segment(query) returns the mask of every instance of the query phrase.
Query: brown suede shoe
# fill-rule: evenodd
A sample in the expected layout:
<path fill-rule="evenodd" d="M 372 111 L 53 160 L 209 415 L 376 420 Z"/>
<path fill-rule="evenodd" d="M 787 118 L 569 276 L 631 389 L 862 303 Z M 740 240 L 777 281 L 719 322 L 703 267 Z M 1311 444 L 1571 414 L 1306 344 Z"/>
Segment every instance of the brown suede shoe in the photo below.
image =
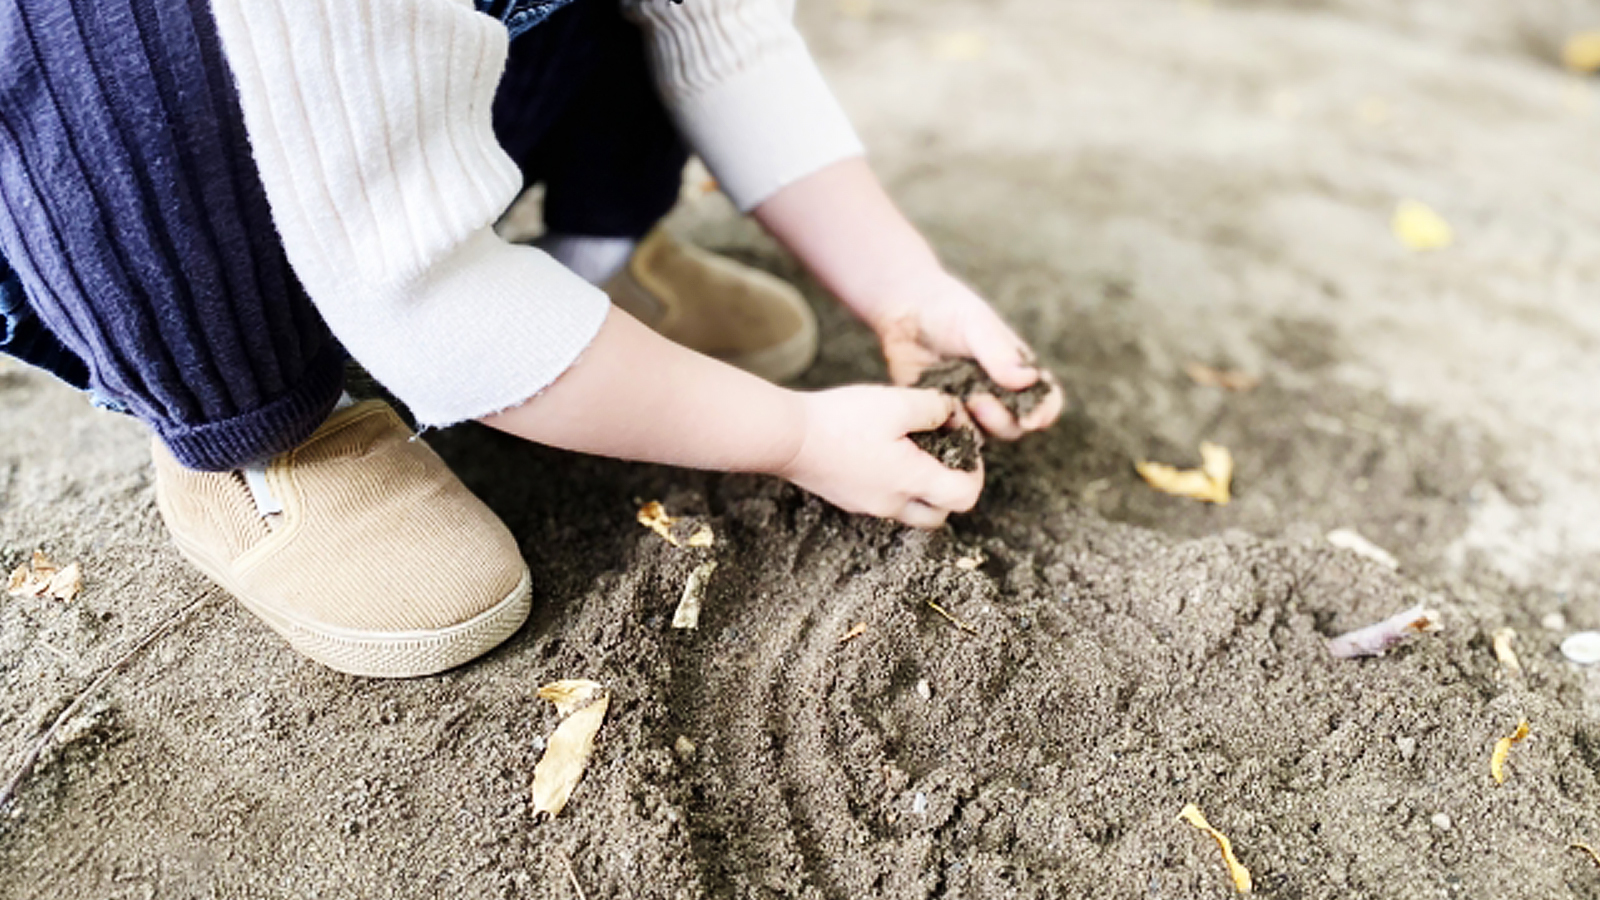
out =
<path fill-rule="evenodd" d="M 818 331 L 815 315 L 793 287 L 771 275 L 677 241 L 660 226 L 642 240 L 625 268 L 602 287 L 617 305 L 674 342 L 722 360 L 774 382 L 788 381 L 805 371 L 816 358 Z"/>
<path fill-rule="evenodd" d="M 283 511 L 264 518 L 242 474 L 197 472 L 180 466 L 158 439 L 153 446 L 158 507 L 182 553 L 302 653 L 343 673 L 382 677 L 409 677 L 436 673 L 471 660 L 501 643 L 526 621 L 531 605 L 530 577 L 515 540 L 506 527 L 384 403 L 369 400 L 334 413 L 304 445 L 273 459 L 266 469 L 266 486 Z"/>

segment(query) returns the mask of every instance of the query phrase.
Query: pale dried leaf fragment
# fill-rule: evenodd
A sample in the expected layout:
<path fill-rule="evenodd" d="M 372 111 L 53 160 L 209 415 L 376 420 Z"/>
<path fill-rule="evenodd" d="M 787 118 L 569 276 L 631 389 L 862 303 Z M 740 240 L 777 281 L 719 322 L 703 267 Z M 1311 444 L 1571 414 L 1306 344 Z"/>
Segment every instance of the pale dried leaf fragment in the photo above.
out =
<path fill-rule="evenodd" d="M 1447 248 L 1453 241 L 1453 230 L 1443 217 L 1420 201 L 1405 199 L 1397 204 L 1391 223 L 1393 233 L 1403 246 L 1414 251 L 1425 251 Z"/>
<path fill-rule="evenodd" d="M 1573 842 L 1569 844 L 1569 848 L 1580 850 L 1588 854 L 1596 866 L 1600 866 L 1600 852 L 1590 845 L 1583 842 Z"/>
<path fill-rule="evenodd" d="M 1202 464 L 1199 470 L 1181 470 L 1169 465 L 1146 461 L 1135 462 L 1135 468 L 1150 486 L 1164 493 L 1219 505 L 1227 505 L 1231 499 L 1231 483 L 1234 465 L 1230 451 L 1226 447 L 1204 441 L 1200 446 Z"/>
<path fill-rule="evenodd" d="M 1496 742 L 1491 755 L 1490 768 L 1491 776 L 1496 784 L 1503 784 L 1505 780 L 1504 767 L 1512 746 L 1526 738 L 1530 731 L 1530 723 L 1524 719 L 1519 724 L 1513 733 L 1509 736 L 1501 738 Z"/>
<path fill-rule="evenodd" d="M 691 548 L 708 548 L 714 545 L 714 533 L 708 525 L 701 525 L 683 544 Z"/>
<path fill-rule="evenodd" d="M 707 560 L 692 570 L 686 581 L 683 591 L 671 622 L 672 628 L 683 629 L 697 629 L 704 596 L 709 580 L 716 570 L 718 563 L 714 560 Z"/>
<path fill-rule="evenodd" d="M 957 569 L 964 571 L 974 571 L 981 567 L 987 560 L 986 554 L 981 549 L 976 549 L 962 556 L 955 560 L 954 564 Z"/>
<path fill-rule="evenodd" d="M 72 563 L 52 576 L 45 590 L 45 595 L 64 602 L 73 600 L 81 590 L 82 586 L 81 570 L 77 563 Z"/>
<path fill-rule="evenodd" d="M 1338 658 L 1350 658 L 1381 655 L 1393 646 L 1418 634 L 1439 632 L 1442 628 L 1442 616 L 1436 611 L 1418 604 L 1380 622 L 1359 628 L 1329 640 L 1326 644 L 1331 655 Z"/>
<path fill-rule="evenodd" d="M 1571 71 L 1582 74 L 1589 74 L 1600 71 L 1600 30 L 1576 33 L 1567 39 L 1562 50 L 1562 61 L 1564 66 Z"/>
<path fill-rule="evenodd" d="M 1230 875 L 1239 893 L 1247 894 L 1253 891 L 1253 880 L 1250 872 L 1235 856 L 1231 842 L 1227 837 L 1211 825 L 1197 806 L 1191 803 L 1185 805 L 1180 813 L 1180 819 L 1209 834 L 1219 845 Z"/>
<path fill-rule="evenodd" d="M 41 551 L 35 549 L 30 561 L 19 566 L 11 572 L 8 578 L 7 593 L 12 596 L 37 598 L 47 597 L 68 602 L 76 597 L 82 586 L 81 570 L 75 562 L 61 569 Z"/>
<path fill-rule="evenodd" d="M 1349 551 L 1391 569 L 1398 569 L 1399 561 L 1391 554 L 1352 529 L 1340 528 L 1329 532 L 1326 536 L 1327 541 L 1335 547 Z"/>
<path fill-rule="evenodd" d="M 603 686 L 596 681 L 585 679 L 565 679 L 552 682 L 542 686 L 537 691 L 538 698 L 554 703 L 560 717 L 564 718 L 578 709 L 587 705 L 602 693 Z"/>
<path fill-rule="evenodd" d="M 1184 371 L 1195 384 L 1205 387 L 1213 387 L 1235 392 L 1247 392 L 1260 385 L 1260 378 L 1244 372 L 1218 369 L 1195 362 L 1190 362 L 1184 366 Z"/>
<path fill-rule="evenodd" d="M 1511 645 L 1516 636 L 1515 630 L 1506 626 L 1495 631 L 1492 636 L 1492 646 L 1496 657 L 1509 676 L 1516 677 L 1521 675 L 1523 671 L 1520 660 Z"/>
<path fill-rule="evenodd" d="M 864 634 L 868 631 L 869 627 L 866 622 L 859 622 L 851 628 L 842 636 L 838 639 L 838 644 L 842 645 Z"/>
<path fill-rule="evenodd" d="M 609 696 L 601 695 L 590 703 L 566 716 L 548 739 L 546 748 L 535 768 L 532 791 L 535 815 L 544 814 L 554 817 L 564 808 L 582 777 L 592 754 L 595 738 L 609 705 Z"/>

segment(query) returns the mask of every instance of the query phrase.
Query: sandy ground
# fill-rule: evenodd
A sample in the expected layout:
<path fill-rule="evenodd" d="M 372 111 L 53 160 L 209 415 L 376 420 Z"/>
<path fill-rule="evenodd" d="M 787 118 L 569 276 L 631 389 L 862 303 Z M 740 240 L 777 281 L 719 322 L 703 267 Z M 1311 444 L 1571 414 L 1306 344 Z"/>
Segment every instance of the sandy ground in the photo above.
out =
<path fill-rule="evenodd" d="M 950 261 L 1029 334 L 1073 395 L 1073 410 L 1049 434 L 989 454 L 990 487 L 978 512 L 931 536 L 845 518 L 774 482 L 611 463 L 527 447 L 472 427 L 431 439 L 522 539 L 542 601 L 530 625 L 479 665 L 401 684 L 345 678 L 301 659 L 177 559 L 155 513 L 141 429 L 14 365 L 0 372 L 0 562 L 11 567 L 37 546 L 84 566 L 88 587 L 75 602 L 0 602 L 0 757 L 10 767 L 95 674 L 176 609 L 206 602 L 91 699 L 0 819 L 0 895 L 7 897 L 578 897 L 683 897 L 1221 897 L 1233 892 L 1214 843 L 1176 818 L 1191 801 L 1230 837 L 1264 897 L 1600 897 L 1600 868 L 1568 843 L 1600 843 L 1600 672 L 1573 667 L 1555 649 L 1570 630 L 1600 627 L 1600 235 L 1600 100 L 1553 62 L 1562 36 L 1600 23 L 1596 2 L 1279 2 L 819 0 L 802 6 L 801 21 L 893 190 Z M 527 788 L 554 713 L 532 694 L 539 682 L 580 675 L 606 681 L 615 697 L 590 773 L 559 820 L 534 821 Z M 868 336 L 840 314 L 763 238 L 714 195 L 681 209 L 677 226 L 714 247 L 800 280 L 822 311 L 827 345 L 810 384 L 882 377 Z M 699 631 L 667 626 L 692 559 L 632 523 L 638 500 L 706 516 L 724 538 Z M 1138 457 L 1193 465 L 1200 440 L 1229 445 L 1238 461 L 1236 502 L 1219 509 L 1152 493 L 1131 470 Z M 1420 601 L 1442 610 L 1446 629 L 1375 660 L 1333 661 L 1322 640 Z M 1451 249 L 1415 255 L 1397 245 L 1387 221 L 1400 198 L 1426 201 L 1456 227 Z M 1241 395 L 1193 385 L 1182 372 L 1191 360 L 1260 374 L 1262 386 Z M 1398 572 L 1327 544 L 1331 528 L 1353 527 L 1400 558 Z M 1512 751 L 1504 786 L 1489 780 L 1490 747 L 1526 717 L 1533 735 Z M 1509 625 L 1526 672 L 1510 677 L 1492 655 L 1489 634 Z M 931 599 L 972 628 L 962 631 L 927 607 Z"/>

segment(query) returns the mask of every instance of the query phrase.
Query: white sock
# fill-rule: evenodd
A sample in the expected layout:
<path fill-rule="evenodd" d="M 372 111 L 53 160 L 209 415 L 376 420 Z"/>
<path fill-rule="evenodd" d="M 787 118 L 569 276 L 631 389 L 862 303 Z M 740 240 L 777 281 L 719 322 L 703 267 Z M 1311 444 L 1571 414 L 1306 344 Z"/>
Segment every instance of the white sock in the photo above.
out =
<path fill-rule="evenodd" d="M 601 237 L 555 233 L 547 233 L 534 241 L 534 246 L 545 251 L 567 268 L 594 285 L 601 285 L 619 272 L 627 263 L 638 243 L 635 239 L 619 237 Z"/>

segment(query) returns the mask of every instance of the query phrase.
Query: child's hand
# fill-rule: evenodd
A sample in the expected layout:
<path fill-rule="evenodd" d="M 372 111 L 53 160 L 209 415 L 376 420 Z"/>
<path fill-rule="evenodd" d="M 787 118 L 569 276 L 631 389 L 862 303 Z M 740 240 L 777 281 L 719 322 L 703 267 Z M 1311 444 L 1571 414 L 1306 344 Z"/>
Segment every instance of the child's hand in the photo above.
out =
<path fill-rule="evenodd" d="M 969 398 L 966 404 L 972 416 L 987 433 L 1004 440 L 1014 440 L 1025 433 L 1047 427 L 1057 419 L 1064 406 L 1063 394 L 1051 375 L 1036 366 L 1033 352 L 981 297 L 941 268 L 930 267 L 925 275 L 896 284 L 895 293 L 905 300 L 888 302 L 875 311 L 872 323 L 880 338 L 892 381 L 898 384 L 913 384 L 925 369 L 945 358 L 973 358 L 1003 389 L 1024 390 L 1043 377 L 1051 381 L 1052 392 L 1020 422 L 994 398 L 984 394 Z"/>
<path fill-rule="evenodd" d="M 976 503 L 983 485 L 983 471 L 963 472 L 947 468 L 913 444 L 907 434 L 936 429 L 961 413 L 956 400 L 934 391 L 875 386 L 854 386 L 801 395 L 805 418 L 803 440 L 794 457 L 777 473 L 845 510 L 894 519 L 919 528 L 934 528 L 942 524 L 950 513 L 970 510 Z"/>

